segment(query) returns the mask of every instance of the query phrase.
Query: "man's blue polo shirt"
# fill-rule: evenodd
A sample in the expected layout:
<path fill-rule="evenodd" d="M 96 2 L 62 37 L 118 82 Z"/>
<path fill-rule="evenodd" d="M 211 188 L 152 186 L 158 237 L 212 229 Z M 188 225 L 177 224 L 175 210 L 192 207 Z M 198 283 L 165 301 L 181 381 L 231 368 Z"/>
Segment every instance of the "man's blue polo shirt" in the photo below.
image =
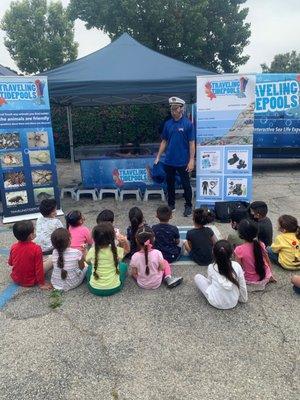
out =
<path fill-rule="evenodd" d="M 165 158 L 164 163 L 171 166 L 177 167 L 181 166 L 185 166 L 188 164 L 190 156 L 189 147 L 189 141 L 195 141 L 195 134 L 194 127 L 192 123 L 188 118 L 183 116 L 180 120 L 176 121 L 172 118 L 166 121 L 162 134 L 162 139 L 167 141 L 166 155 Z"/>

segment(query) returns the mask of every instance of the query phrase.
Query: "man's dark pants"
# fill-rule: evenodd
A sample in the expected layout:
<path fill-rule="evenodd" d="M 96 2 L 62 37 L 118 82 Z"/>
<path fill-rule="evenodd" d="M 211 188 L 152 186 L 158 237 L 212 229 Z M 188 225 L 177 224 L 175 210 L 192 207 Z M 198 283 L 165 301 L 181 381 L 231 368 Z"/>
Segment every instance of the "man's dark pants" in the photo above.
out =
<path fill-rule="evenodd" d="M 192 190 L 190 182 L 189 174 L 186 170 L 186 166 L 178 167 L 171 166 L 165 164 L 166 180 L 167 184 L 168 200 L 168 204 L 172 209 L 175 205 L 175 176 L 177 171 L 179 175 L 184 192 L 185 204 L 187 206 L 192 207 Z"/>

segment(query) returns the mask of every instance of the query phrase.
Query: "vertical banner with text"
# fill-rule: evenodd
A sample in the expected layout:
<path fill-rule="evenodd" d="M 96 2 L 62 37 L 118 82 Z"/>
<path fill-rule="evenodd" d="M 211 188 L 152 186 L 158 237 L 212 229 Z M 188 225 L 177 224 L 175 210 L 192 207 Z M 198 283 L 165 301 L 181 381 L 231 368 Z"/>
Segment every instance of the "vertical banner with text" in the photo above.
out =
<path fill-rule="evenodd" d="M 283 74 L 256 74 L 255 105 L 254 132 L 254 146 L 259 149 L 262 156 L 268 152 L 263 149 L 268 148 L 278 149 L 289 148 L 291 156 L 295 155 L 300 148 L 300 74 L 285 73 Z"/>
<path fill-rule="evenodd" d="M 40 203 L 43 199 L 56 198 L 59 208 L 59 192 L 58 188 L 52 126 L 51 121 L 49 99 L 47 81 L 47 77 L 0 77 L 0 182 L 3 211 L 3 223 L 12 222 L 16 220 L 34 218 L 34 214 L 38 213 Z"/>
<path fill-rule="evenodd" d="M 250 201 L 252 196 L 252 162 L 254 117 L 255 75 L 226 74 L 197 77 L 197 164 L 196 169 L 197 181 L 196 200 L 197 206 L 205 204 L 213 204 L 218 201 Z"/>

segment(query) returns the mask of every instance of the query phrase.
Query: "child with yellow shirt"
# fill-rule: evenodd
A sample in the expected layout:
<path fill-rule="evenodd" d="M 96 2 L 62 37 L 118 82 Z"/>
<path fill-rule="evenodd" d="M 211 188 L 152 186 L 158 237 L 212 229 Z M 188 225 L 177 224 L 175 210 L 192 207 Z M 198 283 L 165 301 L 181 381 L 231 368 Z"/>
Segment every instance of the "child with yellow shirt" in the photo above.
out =
<path fill-rule="evenodd" d="M 268 249 L 270 259 L 284 268 L 290 270 L 300 270 L 300 227 L 298 226 L 298 222 L 296 218 L 290 215 L 283 215 L 279 217 L 278 222 L 279 230 L 281 233 L 277 236 L 272 244 Z"/>

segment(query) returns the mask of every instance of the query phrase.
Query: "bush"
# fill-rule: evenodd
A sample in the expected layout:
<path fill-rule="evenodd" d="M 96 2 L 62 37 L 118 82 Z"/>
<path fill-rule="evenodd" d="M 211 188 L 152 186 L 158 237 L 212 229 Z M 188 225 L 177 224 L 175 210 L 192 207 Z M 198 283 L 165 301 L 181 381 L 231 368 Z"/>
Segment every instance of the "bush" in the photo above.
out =
<path fill-rule="evenodd" d="M 74 148 L 82 145 L 123 144 L 130 142 L 137 143 L 145 143 L 156 142 L 160 141 L 159 126 L 168 114 L 168 107 L 165 105 L 125 105 L 123 106 L 80 107 L 73 107 L 72 111 L 74 144 Z M 69 149 L 69 142 L 66 107 L 59 107 L 55 105 L 51 107 L 56 154 L 57 158 L 66 158 L 70 156 Z"/>

